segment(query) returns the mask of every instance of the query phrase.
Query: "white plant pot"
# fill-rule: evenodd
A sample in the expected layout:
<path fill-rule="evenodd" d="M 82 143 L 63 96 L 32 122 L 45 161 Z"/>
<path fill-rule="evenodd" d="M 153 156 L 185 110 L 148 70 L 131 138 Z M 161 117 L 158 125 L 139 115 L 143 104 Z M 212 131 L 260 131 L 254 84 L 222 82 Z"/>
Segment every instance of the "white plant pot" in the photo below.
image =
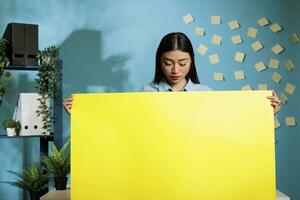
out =
<path fill-rule="evenodd" d="M 7 136 L 15 136 L 16 134 L 15 128 L 6 128 L 7 134 Z"/>

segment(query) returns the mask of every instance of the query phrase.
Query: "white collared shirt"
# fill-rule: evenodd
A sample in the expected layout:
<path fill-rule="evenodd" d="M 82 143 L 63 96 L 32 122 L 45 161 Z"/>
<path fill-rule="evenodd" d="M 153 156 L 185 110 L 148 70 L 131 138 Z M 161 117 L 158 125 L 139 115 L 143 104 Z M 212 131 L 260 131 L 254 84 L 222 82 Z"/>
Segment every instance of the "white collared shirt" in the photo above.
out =
<path fill-rule="evenodd" d="M 141 88 L 140 92 L 171 92 L 173 91 L 172 88 L 164 78 L 163 80 L 158 83 L 151 83 L 146 85 Z M 212 89 L 208 86 L 201 84 L 196 84 L 194 83 L 190 80 L 189 79 L 187 83 L 185 86 L 182 91 L 212 91 Z"/>

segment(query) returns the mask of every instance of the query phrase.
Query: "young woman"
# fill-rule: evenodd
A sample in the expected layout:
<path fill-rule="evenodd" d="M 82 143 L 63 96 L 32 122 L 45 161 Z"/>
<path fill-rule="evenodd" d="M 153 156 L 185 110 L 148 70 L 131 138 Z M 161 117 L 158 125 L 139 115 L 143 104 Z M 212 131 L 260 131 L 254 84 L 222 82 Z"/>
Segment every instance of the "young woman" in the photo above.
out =
<path fill-rule="evenodd" d="M 174 33 L 170 33 L 164 36 L 161 41 L 158 47 L 156 54 L 156 61 L 155 76 L 153 81 L 149 84 L 144 86 L 140 91 L 143 92 L 162 92 L 195 91 L 208 91 L 212 89 L 207 86 L 200 83 L 197 74 L 194 58 L 194 53 L 192 45 L 188 37 L 184 34 L 179 32 Z M 274 114 L 280 110 L 281 106 L 281 102 L 275 93 L 273 91 L 273 96 L 269 96 L 267 97 L 270 101 L 273 108 Z M 64 102 L 64 107 L 67 112 L 71 113 L 72 104 L 73 100 L 71 95 L 70 97 L 66 98 Z"/>

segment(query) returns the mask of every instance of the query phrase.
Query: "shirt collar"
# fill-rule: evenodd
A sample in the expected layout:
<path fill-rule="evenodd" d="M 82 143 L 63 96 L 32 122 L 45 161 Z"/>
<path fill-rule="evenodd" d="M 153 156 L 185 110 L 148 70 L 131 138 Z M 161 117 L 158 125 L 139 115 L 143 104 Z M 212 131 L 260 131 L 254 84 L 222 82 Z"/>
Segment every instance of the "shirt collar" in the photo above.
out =
<path fill-rule="evenodd" d="M 159 92 L 161 92 L 172 91 L 172 89 L 168 82 L 167 83 L 166 79 L 163 79 L 159 82 L 158 87 Z M 183 87 L 183 91 L 192 91 L 192 90 L 194 83 L 189 79 L 184 88 Z"/>

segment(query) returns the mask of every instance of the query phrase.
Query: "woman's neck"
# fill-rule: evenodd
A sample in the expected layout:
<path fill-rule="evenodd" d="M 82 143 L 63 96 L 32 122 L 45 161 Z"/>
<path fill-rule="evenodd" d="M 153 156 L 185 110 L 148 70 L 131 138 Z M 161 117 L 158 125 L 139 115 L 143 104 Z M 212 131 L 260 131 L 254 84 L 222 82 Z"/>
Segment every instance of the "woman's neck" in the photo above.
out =
<path fill-rule="evenodd" d="M 174 84 L 171 85 L 171 87 L 174 92 L 179 91 L 181 91 L 185 86 L 187 82 L 187 81 L 185 78 L 184 80 L 178 83 Z"/>

